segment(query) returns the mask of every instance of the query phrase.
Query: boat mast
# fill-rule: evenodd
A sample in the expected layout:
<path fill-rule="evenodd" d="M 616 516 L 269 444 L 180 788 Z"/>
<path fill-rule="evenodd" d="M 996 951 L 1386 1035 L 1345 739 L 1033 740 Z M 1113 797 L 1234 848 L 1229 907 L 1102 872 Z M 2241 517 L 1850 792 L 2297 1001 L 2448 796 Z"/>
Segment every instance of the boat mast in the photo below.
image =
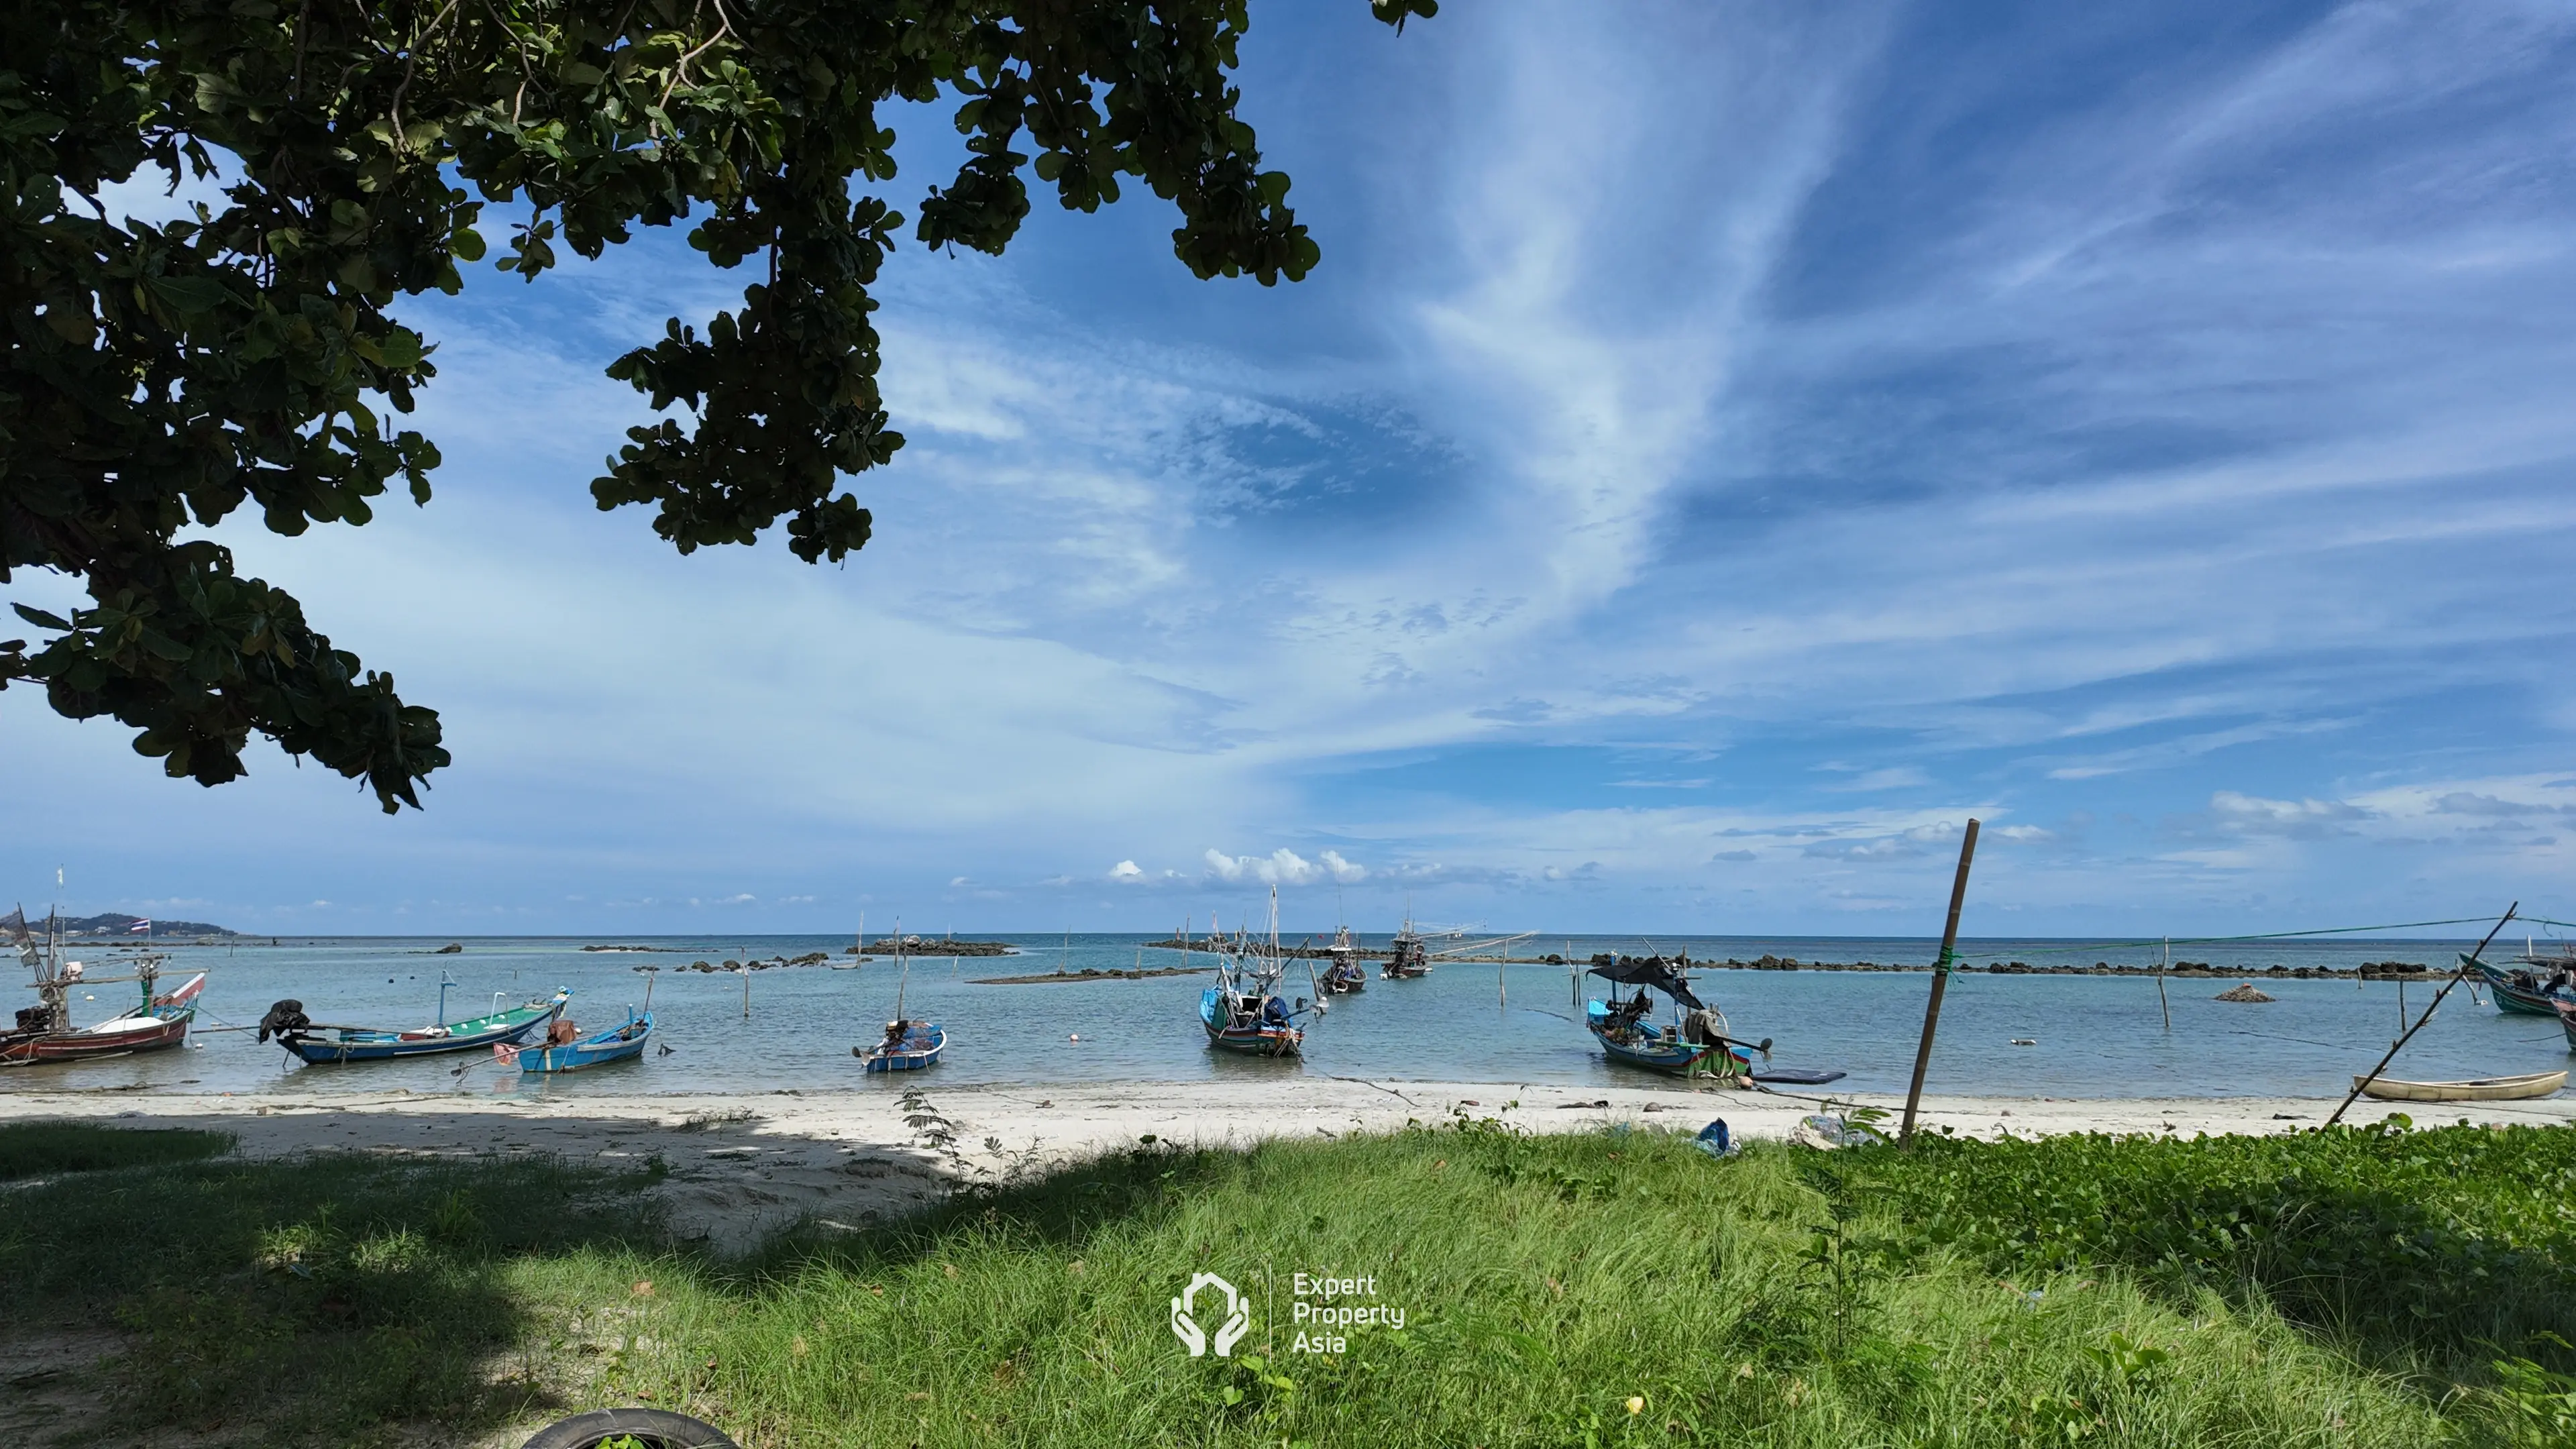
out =
<path fill-rule="evenodd" d="M 908 958 L 905 951 L 899 916 L 895 930 L 898 956 L 899 976 L 897 1014 L 895 1019 L 898 1023 L 904 1020 L 903 1009 L 905 987 L 908 983 Z"/>

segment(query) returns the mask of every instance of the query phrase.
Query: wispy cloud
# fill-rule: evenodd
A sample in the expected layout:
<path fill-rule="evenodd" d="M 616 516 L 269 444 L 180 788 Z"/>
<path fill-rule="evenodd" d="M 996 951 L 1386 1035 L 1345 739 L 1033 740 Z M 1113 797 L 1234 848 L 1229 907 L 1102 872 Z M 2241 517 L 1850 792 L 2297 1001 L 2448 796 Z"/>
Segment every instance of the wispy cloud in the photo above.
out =
<path fill-rule="evenodd" d="M 448 453 L 434 505 L 288 542 L 228 526 L 245 565 L 297 591 L 337 638 L 443 709 L 458 758 L 422 819 L 376 820 L 338 779 L 259 754 L 251 782 L 211 793 L 163 784 L 112 731 L 0 699 L 0 743 L 56 833 L 0 849 L 22 880 L 70 852 L 104 905 L 185 894 L 242 915 L 509 912 L 587 926 L 684 920 L 692 909 L 833 926 L 928 895 L 974 902 L 1000 926 L 1119 916 L 1166 894 L 1280 886 L 1289 899 L 1611 928 L 1888 929 L 1942 893 L 1962 822 L 1989 822 L 1975 900 L 2018 929 L 2195 928 L 2552 885 L 2565 832 L 2576 603 L 2545 587 L 2576 540 L 2576 433 L 2560 380 L 2576 372 L 2576 204 L 2551 179 L 2576 145 L 2576 17 L 2547 6 L 2348 5 L 2305 16 L 2225 10 L 1942 12 L 1921 6 L 1633 6 L 1616 25 L 1536 4 L 1457 7 L 1395 42 L 1367 24 L 1265 11 L 1244 93 L 1328 255 L 1301 287 L 1200 286 L 1174 274 L 1158 202 L 1074 218 L 1043 209 L 1007 259 L 900 254 L 884 289 L 888 403 L 911 446 L 853 487 L 875 512 L 877 540 L 845 569 L 804 569 L 770 546 L 674 558 L 632 514 L 598 516 L 582 487 L 644 405 L 598 369 L 662 321 L 731 305 L 743 282 L 659 233 L 597 265 L 412 305 L 442 349 L 421 417 Z M 28 575 L 9 595 L 59 608 L 62 581 Z"/>

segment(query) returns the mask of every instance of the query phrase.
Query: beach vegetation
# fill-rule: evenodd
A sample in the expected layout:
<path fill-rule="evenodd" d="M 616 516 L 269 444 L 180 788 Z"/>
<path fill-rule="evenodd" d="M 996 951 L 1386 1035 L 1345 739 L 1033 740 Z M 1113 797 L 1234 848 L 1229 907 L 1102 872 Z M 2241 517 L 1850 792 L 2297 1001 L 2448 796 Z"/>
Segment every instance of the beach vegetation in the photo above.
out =
<path fill-rule="evenodd" d="M 140 1129 L 104 1131 L 90 1124 L 61 1122 L 21 1122 L 0 1124 L 0 1181 L 145 1165 L 199 1160 L 231 1151 L 236 1141 L 230 1133 L 184 1129 Z"/>
<path fill-rule="evenodd" d="M 1534 1136 L 1495 1115 L 1376 1135 L 1215 1150 L 1145 1141 L 1093 1161 L 962 1189 L 935 1209 L 862 1228 L 810 1221 L 731 1259 L 669 1234 L 647 1176 L 535 1160 L 429 1161 L 352 1157 L 113 1168 L 0 1193 L 0 1274 L 70 1323 L 115 1331 L 123 1347 L 97 1371 L 127 1430 L 161 1423 L 211 1443 L 501 1438 L 593 1406 L 644 1403 L 720 1423 L 746 1445 L 1239 1444 L 2374 1446 L 2565 1444 L 2576 1413 L 2565 1187 L 2576 1144 L 2567 1128 L 2340 1129 L 2267 1139 L 1934 1140 L 1824 1152 L 1758 1143 L 1716 1160 L 1681 1135 L 1636 1129 Z M 1239 1290 L 1247 1327 L 1229 1355 L 1190 1356 L 1173 1330 L 1174 1298 L 1200 1272 Z M 1326 1306 L 1385 1309 L 1303 1332 L 1320 1281 L 1365 1287 Z"/>

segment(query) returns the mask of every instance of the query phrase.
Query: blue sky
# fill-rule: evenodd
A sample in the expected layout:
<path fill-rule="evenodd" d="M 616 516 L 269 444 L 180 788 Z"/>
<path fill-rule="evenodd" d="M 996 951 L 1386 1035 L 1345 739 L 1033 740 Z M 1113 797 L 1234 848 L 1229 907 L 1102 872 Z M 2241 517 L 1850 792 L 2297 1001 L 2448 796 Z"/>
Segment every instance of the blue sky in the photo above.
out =
<path fill-rule="evenodd" d="M 911 447 L 856 485 L 877 537 L 845 567 L 803 567 L 778 544 L 673 556 L 639 513 L 597 514 L 585 486 L 644 405 L 599 369 L 674 313 L 702 320 L 741 288 L 666 233 L 529 286 L 480 268 L 462 297 L 414 304 L 443 368 L 420 414 L 447 456 L 431 506 L 289 541 L 227 526 L 246 566 L 297 592 L 323 627 L 443 713 L 456 760 L 417 814 L 388 819 L 338 777 L 259 751 L 250 779 L 213 791 L 162 779 L 112 724 L 59 721 L 29 692 L 0 695 L 10 805 L 0 884 L 38 904 L 64 865 L 70 902 L 296 933 L 850 929 L 1146 929 L 1245 913 L 1275 880 L 1290 924 L 1389 928 L 1403 915 L 1558 931 L 1935 933 L 1961 821 L 1987 822 L 1967 928 L 1979 934 L 2184 934 L 2461 916 L 2524 901 L 2576 920 L 2576 687 L 2571 687 L 2576 435 L 2576 12 L 2563 5 L 1643 5 L 1458 5 L 1397 37 L 1341 1 L 1254 5 L 1243 105 L 1325 253 L 1305 284 L 1197 283 L 1169 255 L 1170 211 L 1144 193 L 1090 218 L 1041 208 L 1006 259 L 900 252 L 884 284 L 888 401 Z M 907 165 L 888 193 L 908 211 L 956 153 L 944 119 L 898 115 Z M 64 582 L 24 575 L 9 597 L 60 604 Z"/>

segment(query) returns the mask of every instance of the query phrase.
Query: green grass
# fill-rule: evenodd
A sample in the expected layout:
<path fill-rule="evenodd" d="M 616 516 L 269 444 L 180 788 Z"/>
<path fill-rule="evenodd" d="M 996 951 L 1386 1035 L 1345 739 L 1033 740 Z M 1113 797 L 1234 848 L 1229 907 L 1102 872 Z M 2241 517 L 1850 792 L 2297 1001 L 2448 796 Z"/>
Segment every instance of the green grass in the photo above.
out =
<path fill-rule="evenodd" d="M 199 1160 L 228 1153 L 236 1141 L 229 1133 L 176 1129 L 105 1129 L 82 1123 L 33 1122 L 0 1124 L 0 1181 L 57 1174 Z"/>
<path fill-rule="evenodd" d="M 353 1159 L 127 1170 L 0 1194 L 0 1276 L 133 1337 L 113 1375 L 127 1412 L 217 1441 L 390 1443 L 429 1423 L 466 1437 L 602 1403 L 649 1402 L 706 1416 L 759 1446 L 1082 1444 L 2004 1446 L 2564 1444 L 2576 1398 L 2542 1332 L 2568 1311 L 2565 1198 L 2548 1195 L 2576 1160 L 2576 1132 L 2352 1134 L 2237 1143 L 1932 1144 L 1912 1155 L 1759 1149 L 1722 1163 L 1660 1133 L 1526 1138 L 1492 1123 L 1208 1153 L 1147 1145 L 863 1234 L 808 1227 L 737 1263 L 672 1248 L 638 1195 L 648 1180 L 532 1162 L 416 1165 Z M 1293 1353 L 1289 1274 L 1373 1274 L 1406 1328 L 1352 1331 L 1341 1355 Z M 1201 1268 L 1226 1275 L 1254 1299 L 1254 1328 L 1232 1359 L 1188 1359 L 1168 1327 L 1169 1299 Z M 2499 1386 L 2489 1361 L 2529 1355 Z M 2214 1210 L 2216 1231 L 2179 1226 Z"/>

